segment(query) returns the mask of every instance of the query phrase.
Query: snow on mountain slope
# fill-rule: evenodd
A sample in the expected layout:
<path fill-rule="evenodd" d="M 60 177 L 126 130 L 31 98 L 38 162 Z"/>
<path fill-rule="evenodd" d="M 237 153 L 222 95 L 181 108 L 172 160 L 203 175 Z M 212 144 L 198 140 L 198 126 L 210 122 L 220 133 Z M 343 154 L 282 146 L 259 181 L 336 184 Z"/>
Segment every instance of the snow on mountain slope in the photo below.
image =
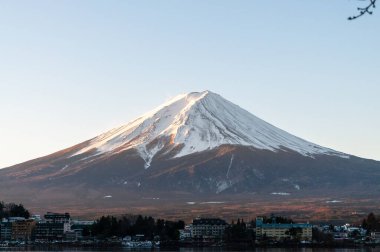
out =
<path fill-rule="evenodd" d="M 212 149 L 224 144 L 250 146 L 260 149 L 274 151 L 290 149 L 303 155 L 312 157 L 319 154 L 333 155 L 348 158 L 346 154 L 314 144 L 292 135 L 260 119 L 243 109 L 220 96 L 209 91 L 205 91 L 179 95 L 156 109 L 125 125 L 107 132 L 91 140 L 89 145 L 73 155 L 82 154 L 95 149 L 96 155 L 117 153 L 132 148 L 137 149 L 139 153 L 145 162 L 145 168 L 149 167 L 152 160 L 156 153 L 166 147 L 170 149 L 181 146 L 180 150 L 175 157 L 181 157 L 194 153 Z"/>

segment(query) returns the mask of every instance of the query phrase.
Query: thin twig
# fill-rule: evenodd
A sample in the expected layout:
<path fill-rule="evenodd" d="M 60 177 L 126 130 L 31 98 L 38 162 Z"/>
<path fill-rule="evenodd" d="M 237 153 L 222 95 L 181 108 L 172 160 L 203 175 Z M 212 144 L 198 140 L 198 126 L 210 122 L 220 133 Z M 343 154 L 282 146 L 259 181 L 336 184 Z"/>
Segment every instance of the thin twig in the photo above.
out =
<path fill-rule="evenodd" d="M 378 0 L 369 0 L 369 5 L 365 7 L 358 7 L 359 14 L 358 14 L 354 16 L 349 17 L 348 20 L 353 20 L 358 18 L 366 14 L 368 14 L 372 15 L 373 13 L 373 9 L 377 8 L 376 7 L 376 1 Z"/>

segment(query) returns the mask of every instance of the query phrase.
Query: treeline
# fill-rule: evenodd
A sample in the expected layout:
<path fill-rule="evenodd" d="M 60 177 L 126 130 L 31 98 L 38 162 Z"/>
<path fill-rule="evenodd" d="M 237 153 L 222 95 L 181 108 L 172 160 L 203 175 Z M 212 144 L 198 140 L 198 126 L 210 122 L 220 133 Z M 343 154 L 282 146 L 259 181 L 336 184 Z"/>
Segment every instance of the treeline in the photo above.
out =
<path fill-rule="evenodd" d="M 334 237 L 332 233 L 327 233 L 323 232 L 317 228 L 313 228 L 312 230 L 312 234 L 313 240 L 317 242 L 318 243 L 328 245 L 333 245 L 334 241 Z"/>
<path fill-rule="evenodd" d="M 375 231 L 380 232 L 380 216 L 376 216 L 374 213 L 370 213 L 367 217 L 368 218 L 363 219 L 362 223 L 362 227 L 367 230 L 368 233 L 373 232 Z"/>
<path fill-rule="evenodd" d="M 9 203 L 5 203 L 1 201 L 0 202 L 0 221 L 2 218 L 19 217 L 30 218 L 30 213 L 27 209 L 26 210 L 22 204 Z"/>
<path fill-rule="evenodd" d="M 274 223 L 283 224 L 288 224 L 293 223 L 293 221 L 292 219 L 280 216 L 277 216 L 271 215 L 269 218 L 265 216 L 263 218 L 263 223 L 270 224 Z"/>
<path fill-rule="evenodd" d="M 242 220 L 238 219 L 236 223 L 234 221 L 227 227 L 226 228 L 224 232 L 224 240 L 228 243 L 252 243 L 255 239 L 255 234 L 252 227 L 255 225 L 255 221 L 248 222 L 250 223 L 245 223 L 243 219 Z"/>
<path fill-rule="evenodd" d="M 144 217 L 140 215 L 138 216 L 124 216 L 120 218 L 117 218 L 113 216 L 104 216 L 97 220 L 93 225 L 90 230 L 93 235 L 102 238 L 110 237 L 114 236 L 123 237 L 125 236 L 144 235 L 146 239 L 152 240 L 156 236 L 160 236 L 161 241 L 169 240 L 174 241 L 179 240 L 179 230 L 184 229 L 185 225 L 184 221 L 171 221 L 160 219 L 155 220 L 154 218 L 146 216 Z"/>

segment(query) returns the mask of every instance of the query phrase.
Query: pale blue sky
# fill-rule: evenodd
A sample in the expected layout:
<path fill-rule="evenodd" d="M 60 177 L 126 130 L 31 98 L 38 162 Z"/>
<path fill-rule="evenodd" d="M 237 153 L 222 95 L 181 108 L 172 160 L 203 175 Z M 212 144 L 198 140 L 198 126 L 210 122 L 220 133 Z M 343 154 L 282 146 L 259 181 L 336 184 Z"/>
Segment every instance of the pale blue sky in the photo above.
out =
<path fill-rule="evenodd" d="M 380 9 L 372 16 L 367 16 L 352 22 L 346 20 L 362 2 L 353 0 L 249 0 L 245 1 L 201 0 L 99 1 L 91 0 L 35 1 L 1 0 L 0 8 L 0 168 L 54 152 L 80 142 L 128 121 L 155 107 L 170 97 L 183 92 L 212 90 L 274 125 L 313 142 L 351 154 L 380 160 L 380 98 Z"/>

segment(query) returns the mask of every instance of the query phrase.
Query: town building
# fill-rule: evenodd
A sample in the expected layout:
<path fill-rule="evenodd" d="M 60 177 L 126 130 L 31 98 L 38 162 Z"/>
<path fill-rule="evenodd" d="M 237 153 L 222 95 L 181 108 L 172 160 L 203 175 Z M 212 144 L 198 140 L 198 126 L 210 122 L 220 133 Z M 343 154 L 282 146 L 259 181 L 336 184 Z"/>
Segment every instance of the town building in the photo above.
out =
<path fill-rule="evenodd" d="M 49 223 L 66 223 L 70 222 L 70 214 L 68 213 L 63 213 L 65 214 L 59 213 L 46 212 L 48 213 L 44 215 L 44 219 Z"/>
<path fill-rule="evenodd" d="M 12 223 L 8 220 L 4 219 L 0 224 L 0 240 L 3 241 L 10 241 L 12 237 Z"/>
<path fill-rule="evenodd" d="M 371 232 L 371 238 L 374 242 L 379 243 L 380 243 L 380 232 Z"/>
<path fill-rule="evenodd" d="M 191 240 L 192 236 L 192 225 L 186 225 L 184 229 L 179 230 L 179 239 L 182 241 Z"/>
<path fill-rule="evenodd" d="M 90 221 L 76 220 L 72 220 L 71 223 L 71 231 L 75 232 L 75 238 L 76 240 L 80 240 L 84 239 L 83 235 L 87 236 L 91 235 L 91 226 L 96 222 L 94 221 Z M 86 230 L 87 232 L 84 231 Z M 66 237 L 68 237 L 67 235 Z"/>
<path fill-rule="evenodd" d="M 12 240 L 12 224 L 17 221 L 25 221 L 25 218 L 23 217 L 11 217 L 7 218 L 3 218 L 0 224 L 0 240 L 3 241 L 8 241 Z"/>
<path fill-rule="evenodd" d="M 72 229 L 72 230 L 65 233 L 64 235 L 64 239 L 65 241 L 69 241 L 74 242 L 79 241 L 83 239 L 83 235 L 82 234 L 83 230 L 81 229 Z"/>
<path fill-rule="evenodd" d="M 30 219 L 25 219 L 27 220 L 19 220 L 12 222 L 12 228 L 11 239 L 13 240 L 22 241 L 26 241 L 31 240 L 33 230 L 36 224 L 36 223 L 34 220 Z"/>
<path fill-rule="evenodd" d="M 312 225 L 307 223 L 306 224 L 302 223 L 276 223 L 274 219 L 271 223 L 264 223 L 264 217 L 256 217 L 256 240 L 259 241 L 266 239 L 274 240 L 279 241 L 289 239 L 298 239 L 301 241 L 312 241 Z"/>
<path fill-rule="evenodd" d="M 65 227 L 65 223 L 54 223 L 40 222 L 39 224 L 38 222 L 34 231 L 34 237 L 35 241 L 42 242 L 56 241 L 60 241 L 64 239 Z"/>
<path fill-rule="evenodd" d="M 191 228 L 191 235 L 193 239 L 198 240 L 200 239 L 205 240 L 221 240 L 223 237 L 225 229 L 227 225 L 226 221 L 216 218 L 196 218 L 198 219 L 194 219 Z"/>
<path fill-rule="evenodd" d="M 36 214 L 34 215 L 33 215 L 29 218 L 35 220 L 37 222 L 41 221 L 42 219 L 41 220 L 41 215 Z"/>
<path fill-rule="evenodd" d="M 43 216 L 46 221 L 42 221 L 37 224 L 34 231 L 34 240 L 41 242 L 56 241 L 60 241 L 64 240 L 66 233 L 71 232 L 71 225 L 70 221 L 71 221 L 69 213 L 60 214 L 62 213 L 53 213 L 49 212 Z M 73 236 L 67 235 L 71 238 Z"/>

